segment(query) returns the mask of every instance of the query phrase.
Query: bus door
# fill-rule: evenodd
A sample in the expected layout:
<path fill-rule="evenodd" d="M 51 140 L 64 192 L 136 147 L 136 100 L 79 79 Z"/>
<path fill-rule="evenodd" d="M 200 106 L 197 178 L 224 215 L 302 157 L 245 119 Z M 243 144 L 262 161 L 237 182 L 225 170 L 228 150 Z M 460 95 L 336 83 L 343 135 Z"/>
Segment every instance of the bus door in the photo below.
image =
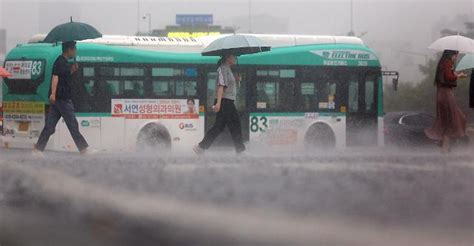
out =
<path fill-rule="evenodd" d="M 377 98 L 376 94 L 377 90 L 377 80 L 379 75 L 374 71 L 364 71 L 357 73 L 349 73 L 343 84 L 347 91 L 346 98 L 346 110 L 347 114 L 346 123 L 346 140 L 347 146 L 376 146 L 377 144 L 378 129 L 377 124 L 378 120 L 377 111 Z"/>
<path fill-rule="evenodd" d="M 242 134 L 244 142 L 248 141 L 249 137 L 248 127 L 249 121 L 249 113 L 247 109 L 247 94 L 249 83 L 253 79 L 250 70 L 246 68 L 242 67 L 235 67 L 231 69 L 236 73 L 240 74 L 242 80 L 239 87 L 237 92 L 236 107 L 239 114 L 242 128 Z M 217 73 L 213 67 L 205 72 L 206 91 L 205 114 L 205 129 L 206 133 L 215 123 L 216 113 L 213 112 L 212 107 L 214 105 L 214 101 L 216 97 L 216 85 Z M 226 126 L 226 128 L 223 133 L 215 140 L 214 145 L 217 146 L 233 146 L 232 138 L 231 137 L 230 132 Z"/>

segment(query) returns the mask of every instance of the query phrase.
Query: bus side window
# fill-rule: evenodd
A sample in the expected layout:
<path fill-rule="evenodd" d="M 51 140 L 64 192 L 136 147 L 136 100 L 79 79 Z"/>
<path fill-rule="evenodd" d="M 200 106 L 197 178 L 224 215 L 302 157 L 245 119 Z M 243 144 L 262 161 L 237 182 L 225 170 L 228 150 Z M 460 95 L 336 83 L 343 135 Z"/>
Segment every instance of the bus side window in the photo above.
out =
<path fill-rule="evenodd" d="M 117 96 L 119 94 L 120 88 L 120 81 L 116 80 L 107 80 L 105 86 L 105 90 L 108 95 L 109 93 L 111 97 Z"/>
<path fill-rule="evenodd" d="M 375 85 L 374 78 L 372 77 L 368 78 L 367 78 L 365 82 L 365 111 L 368 112 L 373 112 L 376 110 L 375 107 L 375 92 L 374 94 Z"/>
<path fill-rule="evenodd" d="M 216 81 L 217 73 L 215 72 L 210 72 L 208 73 L 207 74 L 207 107 L 210 108 L 213 104 L 214 106 L 214 102 L 216 94 Z"/>
<path fill-rule="evenodd" d="M 279 110 L 290 111 L 294 110 L 295 102 L 295 90 L 296 70 L 294 69 L 280 69 L 278 74 L 279 76 L 280 88 L 279 92 L 280 94 L 279 99 L 278 106 Z"/>
<path fill-rule="evenodd" d="M 144 76 L 144 69 L 139 67 L 124 67 L 120 68 L 120 76 Z"/>
<path fill-rule="evenodd" d="M 278 108 L 282 110 L 293 110 L 293 103 L 295 98 L 293 97 L 295 96 L 294 91 L 294 83 L 289 81 L 284 81 L 280 82 L 280 88 L 279 93 L 280 91 L 278 103 Z"/>
<path fill-rule="evenodd" d="M 309 82 L 308 83 L 304 82 L 302 83 L 301 84 L 301 91 L 302 107 L 303 111 L 308 111 L 317 110 L 318 104 L 319 103 L 318 92 L 316 88 L 315 83 Z"/>
<path fill-rule="evenodd" d="M 172 94 L 172 93 L 169 81 L 153 81 L 152 84 L 153 95 L 156 96 L 168 96 Z"/>
<path fill-rule="evenodd" d="M 185 92 L 186 96 L 196 96 L 197 94 L 197 85 L 196 81 L 186 81 L 185 84 Z"/>
<path fill-rule="evenodd" d="M 336 108 L 336 95 L 337 97 L 336 90 L 336 83 L 334 82 L 324 82 L 320 84 L 321 88 L 319 95 L 319 101 L 320 99 L 319 105 L 319 109 L 330 110 L 335 110 Z"/>
<path fill-rule="evenodd" d="M 256 104 L 256 108 L 263 110 L 268 109 L 284 111 L 292 110 L 295 105 L 295 91 L 296 69 L 266 69 L 262 67 L 257 69 L 256 74 L 257 79 L 256 94 L 257 101 Z"/>
<path fill-rule="evenodd" d="M 124 83 L 124 90 L 122 94 L 122 97 L 127 98 L 139 98 L 143 96 L 143 91 L 144 93 L 143 86 L 143 81 L 135 80 L 125 80 Z"/>
<path fill-rule="evenodd" d="M 92 96 L 93 89 L 95 82 L 94 80 L 84 80 L 84 86 L 88 95 L 91 96 Z"/>
<path fill-rule="evenodd" d="M 184 81 L 176 81 L 175 84 L 176 92 L 175 90 L 175 95 L 178 96 L 184 96 L 185 92 L 184 85 Z"/>
<path fill-rule="evenodd" d="M 276 82 L 258 82 L 257 85 L 257 108 L 264 109 L 275 109 L 277 106 L 277 104 L 279 96 L 279 84 Z"/>
<path fill-rule="evenodd" d="M 196 81 L 198 73 L 196 68 L 192 67 L 177 68 L 173 67 L 155 67 L 151 69 L 152 80 L 153 78 L 152 87 L 155 96 L 166 96 L 173 97 L 175 96 L 180 97 L 195 96 L 198 94 L 197 81 Z"/>
<path fill-rule="evenodd" d="M 97 80 L 94 84 L 91 95 L 93 99 L 92 102 L 92 111 L 101 112 L 109 112 L 111 105 L 111 99 L 118 95 L 118 89 L 115 88 L 115 86 L 119 87 L 118 86 L 120 82 L 116 80 Z"/>
<path fill-rule="evenodd" d="M 76 112 L 86 112 L 90 110 L 89 100 L 91 96 L 90 97 L 89 88 L 94 84 L 94 80 L 82 79 L 78 79 L 77 81 L 76 79 L 73 85 L 73 89 L 74 93 L 72 94 L 72 98 L 75 108 Z"/>
<path fill-rule="evenodd" d="M 86 66 L 81 69 L 83 70 L 73 75 L 73 89 L 74 93 L 72 94 L 72 98 L 76 112 L 89 112 L 92 108 L 90 100 L 91 98 L 92 88 L 94 85 L 95 81 L 93 78 L 95 71 L 93 67 L 88 67 Z"/>
<path fill-rule="evenodd" d="M 359 110 L 359 84 L 357 80 L 350 79 L 352 80 L 350 82 L 349 80 L 348 97 L 348 106 L 349 112 L 358 112 Z"/>
<path fill-rule="evenodd" d="M 186 81 L 178 80 L 180 81 L 175 81 L 175 85 L 176 91 L 175 95 L 178 96 L 196 96 L 197 94 L 197 82 L 195 81 Z"/>

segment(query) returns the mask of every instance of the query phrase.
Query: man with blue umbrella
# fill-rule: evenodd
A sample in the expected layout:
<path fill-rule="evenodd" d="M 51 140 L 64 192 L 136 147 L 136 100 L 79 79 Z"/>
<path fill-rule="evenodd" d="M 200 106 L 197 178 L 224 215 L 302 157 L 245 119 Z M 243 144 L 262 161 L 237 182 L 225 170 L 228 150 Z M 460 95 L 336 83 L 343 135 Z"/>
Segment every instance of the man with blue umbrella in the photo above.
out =
<path fill-rule="evenodd" d="M 239 55 L 256 53 L 270 50 L 270 46 L 265 46 L 261 40 L 253 36 L 245 35 L 233 35 L 218 39 L 211 43 L 202 53 L 205 56 L 222 56 L 218 63 L 216 87 L 216 98 L 212 110 L 217 113 L 214 125 L 206 134 L 203 140 L 197 145 L 193 149 L 196 154 L 201 154 L 210 147 L 219 134 L 227 127 L 229 128 L 237 154 L 245 151 L 245 145 L 243 144 L 240 119 L 235 105 L 235 101 L 237 96 L 237 89 L 240 83 L 240 76 L 235 76 L 230 68 L 236 64 L 236 57 Z"/>

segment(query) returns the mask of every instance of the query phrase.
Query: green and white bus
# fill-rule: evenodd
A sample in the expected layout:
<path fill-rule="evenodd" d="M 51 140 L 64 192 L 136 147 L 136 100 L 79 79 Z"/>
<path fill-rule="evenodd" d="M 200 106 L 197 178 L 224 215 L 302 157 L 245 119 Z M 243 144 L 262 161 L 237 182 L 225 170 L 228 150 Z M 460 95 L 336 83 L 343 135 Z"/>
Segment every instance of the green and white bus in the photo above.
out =
<path fill-rule="evenodd" d="M 381 65 L 375 53 L 356 37 L 315 36 L 267 35 L 251 34 L 260 37 L 274 47 L 270 52 L 241 56 L 234 70 L 241 74 L 242 81 L 236 103 L 241 117 L 244 136 L 249 145 L 290 149 L 357 146 L 362 145 L 383 146 L 383 93 Z M 159 148 L 170 148 L 174 151 L 190 151 L 192 146 L 200 141 L 206 131 L 213 123 L 215 116 L 211 109 L 215 94 L 216 67 L 217 57 L 202 57 L 199 52 L 211 41 L 220 36 L 198 39 L 147 37 L 106 36 L 97 39 L 78 42 L 76 61 L 81 69 L 74 76 L 74 102 L 81 131 L 94 150 L 133 151 L 146 147 Z M 53 62 L 61 52 L 61 44 L 29 43 L 19 45 L 8 53 L 4 67 L 14 75 L 4 81 L 3 90 L 4 123 L 3 140 L 5 147 L 31 148 L 36 141 L 43 126 L 49 104 L 48 97 Z M 52 150 L 76 150 L 65 124 L 61 120 L 47 147 Z M 229 134 L 223 134 L 218 140 L 222 144 L 229 142 Z"/>

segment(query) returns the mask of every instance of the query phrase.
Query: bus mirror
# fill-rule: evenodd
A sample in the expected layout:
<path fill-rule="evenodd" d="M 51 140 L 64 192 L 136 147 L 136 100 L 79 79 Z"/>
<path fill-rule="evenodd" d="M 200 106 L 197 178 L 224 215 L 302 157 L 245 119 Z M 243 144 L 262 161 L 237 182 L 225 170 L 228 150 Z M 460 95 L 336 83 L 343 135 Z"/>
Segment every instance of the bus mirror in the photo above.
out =
<path fill-rule="evenodd" d="M 395 71 L 382 71 L 382 76 L 389 76 L 393 78 L 392 81 L 392 87 L 395 92 L 396 90 L 397 92 L 398 88 L 399 72 Z"/>
<path fill-rule="evenodd" d="M 398 78 L 393 78 L 392 81 L 392 86 L 394 91 L 397 91 L 398 89 Z"/>

